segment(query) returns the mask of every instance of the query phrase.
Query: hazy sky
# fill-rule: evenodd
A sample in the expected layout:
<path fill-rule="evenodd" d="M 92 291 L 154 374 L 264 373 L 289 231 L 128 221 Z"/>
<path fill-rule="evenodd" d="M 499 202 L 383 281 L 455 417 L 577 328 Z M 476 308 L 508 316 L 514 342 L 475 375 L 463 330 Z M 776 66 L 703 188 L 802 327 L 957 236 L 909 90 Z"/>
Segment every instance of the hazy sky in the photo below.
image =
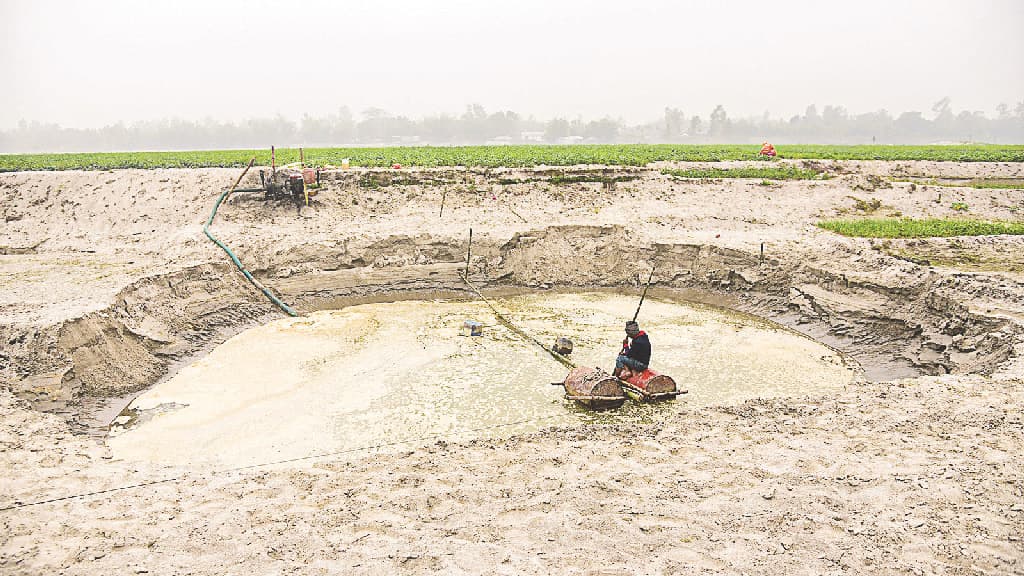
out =
<path fill-rule="evenodd" d="M 371 105 L 415 118 L 439 112 L 461 114 L 467 104 L 479 103 L 489 111 L 509 109 L 544 120 L 556 115 L 591 119 L 607 115 L 634 122 L 658 118 L 666 105 L 704 116 L 721 103 L 732 117 L 771 114 L 785 117 L 802 112 L 808 104 L 839 104 L 852 112 L 920 110 L 930 116 L 932 103 L 948 95 L 955 110 L 980 110 L 992 115 L 997 104 L 1024 101 L 1024 0 L 860 0 L 853 2 L 793 1 L 508 1 L 416 0 L 370 1 L 0 0 L 0 129 L 12 128 L 20 119 L 57 123 L 69 127 L 95 127 L 114 122 L 166 118 L 237 120 L 249 117 L 324 115 L 346 104 L 356 116 Z"/>

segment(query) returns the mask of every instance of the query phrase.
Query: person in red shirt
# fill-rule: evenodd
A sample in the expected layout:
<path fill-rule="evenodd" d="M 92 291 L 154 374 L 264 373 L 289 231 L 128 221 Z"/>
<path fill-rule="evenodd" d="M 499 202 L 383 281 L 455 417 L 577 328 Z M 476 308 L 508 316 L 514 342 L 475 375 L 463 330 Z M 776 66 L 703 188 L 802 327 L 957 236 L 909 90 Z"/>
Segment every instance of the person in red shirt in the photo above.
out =
<path fill-rule="evenodd" d="M 773 145 L 766 141 L 765 141 L 759 153 L 760 156 L 767 156 L 773 158 L 777 156 L 777 153 Z"/>

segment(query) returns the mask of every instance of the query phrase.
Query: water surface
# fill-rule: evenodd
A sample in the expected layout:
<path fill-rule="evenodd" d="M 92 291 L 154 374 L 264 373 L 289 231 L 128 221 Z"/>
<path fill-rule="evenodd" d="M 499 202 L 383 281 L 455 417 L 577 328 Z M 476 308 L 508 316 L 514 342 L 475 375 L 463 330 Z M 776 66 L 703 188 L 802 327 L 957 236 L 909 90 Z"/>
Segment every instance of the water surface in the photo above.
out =
<path fill-rule="evenodd" d="M 653 343 L 652 368 L 674 377 L 689 394 L 676 401 L 647 406 L 629 402 L 617 411 L 587 412 L 564 400 L 562 387 L 549 384 L 563 380 L 567 370 L 537 346 L 504 329 L 481 301 L 405 301 L 362 305 L 277 321 L 240 333 L 170 379 L 137 398 L 130 407 L 135 419 L 126 429 L 115 428 L 108 441 L 117 457 L 181 464 L 246 465 L 326 453 L 339 453 L 374 446 L 382 450 L 408 449 L 437 440 L 502 436 L 584 421 L 647 422 L 696 405 L 738 403 L 750 398 L 823 393 L 850 383 L 857 375 L 834 351 L 810 339 L 754 317 L 696 304 L 647 298 L 639 320 Z M 604 293 L 562 294 L 542 293 L 492 300 L 515 324 L 546 344 L 563 335 L 574 341 L 573 361 L 611 370 L 622 340 L 624 323 L 636 311 L 636 297 Z M 484 323 L 483 336 L 462 336 L 462 325 L 467 318 Z"/>

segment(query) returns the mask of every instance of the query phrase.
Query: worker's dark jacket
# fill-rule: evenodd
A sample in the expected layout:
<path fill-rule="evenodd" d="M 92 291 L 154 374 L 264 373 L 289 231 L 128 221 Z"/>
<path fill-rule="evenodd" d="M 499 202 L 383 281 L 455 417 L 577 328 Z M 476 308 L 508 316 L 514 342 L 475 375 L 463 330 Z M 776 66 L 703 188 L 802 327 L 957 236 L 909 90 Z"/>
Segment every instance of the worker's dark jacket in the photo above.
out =
<path fill-rule="evenodd" d="M 632 341 L 626 354 L 626 356 L 646 365 L 649 365 L 651 354 L 651 345 L 648 337 L 645 332 L 641 332 Z"/>

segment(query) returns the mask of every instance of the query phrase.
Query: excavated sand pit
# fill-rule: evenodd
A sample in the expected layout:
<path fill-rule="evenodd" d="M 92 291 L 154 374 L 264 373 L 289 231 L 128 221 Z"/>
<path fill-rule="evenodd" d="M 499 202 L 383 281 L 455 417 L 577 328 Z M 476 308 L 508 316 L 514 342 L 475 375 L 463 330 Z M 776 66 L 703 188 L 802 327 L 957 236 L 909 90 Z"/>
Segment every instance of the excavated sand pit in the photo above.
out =
<path fill-rule="evenodd" d="M 973 217 L 1015 219 L 1024 205 L 1020 190 L 980 190 L 892 180 L 1020 179 L 1024 170 L 1017 164 L 815 162 L 833 179 L 765 184 L 758 180 L 673 181 L 654 167 L 476 170 L 365 171 L 330 173 L 308 218 L 293 207 L 239 194 L 221 208 L 214 229 L 263 283 L 308 316 L 286 321 L 201 234 L 215 197 L 238 176 L 235 169 L 0 174 L 5 229 L 0 241 L 0 457 L 7 472 L 0 480 L 0 567 L 5 574 L 135 572 L 163 574 L 249 572 L 562 573 L 1015 573 L 1024 563 L 1023 451 L 1024 291 L 1018 271 L 1022 240 L 1011 237 L 879 242 L 838 237 L 813 226 L 821 218 L 850 215 L 877 198 L 879 215 L 956 216 L 951 202 L 968 203 Z M 156 417 L 107 440 L 105 426 L 135 395 L 173 418 L 201 405 L 161 392 L 231 347 L 255 338 L 247 353 L 276 348 L 260 331 L 314 331 L 371 305 L 402 308 L 417 300 L 469 298 L 461 278 L 469 228 L 474 228 L 471 276 L 490 298 L 536 298 L 532 312 L 585 293 L 622 294 L 623 304 L 603 307 L 575 353 L 608 365 L 647 273 L 656 265 L 652 311 L 667 300 L 706 302 L 766 318 L 835 347 L 863 368 L 865 379 L 837 379 L 832 361 L 786 367 L 811 377 L 795 388 L 786 372 L 722 373 L 725 383 L 764 377 L 777 381 L 776 393 L 713 396 L 699 387 L 715 375 L 690 371 L 689 395 L 665 408 L 626 408 L 621 416 L 581 414 L 544 381 L 561 380 L 561 367 L 516 342 L 490 341 L 488 362 L 505 349 L 507 369 L 549 401 L 529 413 L 556 419 L 512 434 L 448 435 L 456 426 L 438 401 L 426 432 L 441 430 L 442 437 L 374 452 L 314 457 L 265 468 L 237 469 L 244 463 L 306 457 L 341 446 L 298 442 L 325 437 L 296 406 L 316 415 L 363 402 L 363 376 L 350 370 L 346 349 L 304 349 L 296 382 L 344 381 L 343 394 L 325 403 L 328 393 L 307 389 L 283 418 L 269 409 L 228 431 L 200 425 L 230 418 L 213 412 L 179 424 L 185 433 L 152 458 L 122 453 L 148 450 L 131 436 L 160 421 Z M 419 370 L 416 357 L 401 353 L 391 365 L 355 362 L 372 373 L 409 368 L 427 392 L 429 380 L 477 382 L 480 373 Z M 672 329 L 652 318 L 656 361 L 684 374 L 690 350 L 672 348 Z M 387 443 L 410 422 L 398 417 L 391 427 L 333 430 L 345 439 L 362 433 Z M 282 444 L 259 446 L 245 426 L 291 426 Z M 196 377 L 191 386 L 225 385 L 224 412 L 246 404 L 221 378 Z M 222 440 L 239 447 L 234 461 L 207 457 Z M 524 328 L 553 337 L 547 317 L 523 317 Z M 438 325 L 428 347 L 461 337 Z M 488 395 L 477 394 L 469 405 L 492 409 Z M 733 340 L 716 349 L 742 353 L 743 341 Z M 490 423 L 509 412 L 481 416 Z"/>
<path fill-rule="evenodd" d="M 210 463 L 221 466 L 243 466 L 326 453 L 361 457 L 360 448 L 410 439 L 408 444 L 383 446 L 382 451 L 414 448 L 443 437 L 465 440 L 521 434 L 556 425 L 651 423 L 683 410 L 683 401 L 646 405 L 632 404 L 614 413 L 591 414 L 562 399 L 563 390 L 548 384 L 563 380 L 567 371 L 538 346 L 493 323 L 493 314 L 483 302 L 408 301 L 388 304 L 368 304 L 277 321 L 240 333 L 199 361 L 133 401 L 107 441 L 115 457 L 172 464 Z M 654 335 L 657 349 L 654 366 L 692 389 L 687 399 L 694 405 L 737 404 L 744 400 L 836 391 L 856 381 L 858 368 L 833 351 L 795 333 L 737 314 L 652 299 L 645 301 L 644 328 Z M 559 335 L 571 334 L 576 344 L 573 361 L 585 366 L 611 365 L 621 337 L 615 323 L 635 308 L 634 299 L 610 294 L 541 294 L 494 301 L 521 327 L 542 342 L 554 342 Z M 461 335 L 460 328 L 467 317 L 492 321 L 479 337 Z"/>

